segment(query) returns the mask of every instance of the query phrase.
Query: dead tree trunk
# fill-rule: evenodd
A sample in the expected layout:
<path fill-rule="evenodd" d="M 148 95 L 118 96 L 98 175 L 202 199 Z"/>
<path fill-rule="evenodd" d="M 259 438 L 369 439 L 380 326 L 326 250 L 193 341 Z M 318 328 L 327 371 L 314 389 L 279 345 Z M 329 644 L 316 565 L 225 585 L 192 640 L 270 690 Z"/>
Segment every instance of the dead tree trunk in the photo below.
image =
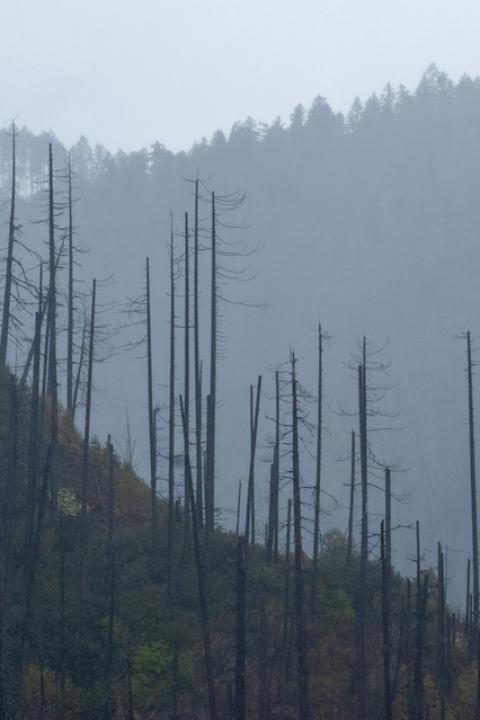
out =
<path fill-rule="evenodd" d="M 466 594 L 466 600 L 465 623 L 465 635 L 468 643 L 470 639 L 470 598 L 471 594 L 470 589 L 470 582 L 471 574 L 470 569 L 471 561 L 468 557 L 467 564 L 467 571 Z"/>
<path fill-rule="evenodd" d="M 215 193 L 212 191 L 211 198 L 212 217 L 211 240 L 211 299 L 210 328 L 210 387 L 207 408 L 207 475 L 205 479 L 205 510 L 206 536 L 208 540 L 214 528 L 215 478 L 216 425 L 216 394 L 217 372 L 217 254 Z"/>
<path fill-rule="evenodd" d="M 199 302 L 199 214 L 198 210 L 199 204 L 199 182 L 196 178 L 195 185 L 195 206 L 194 229 L 194 353 L 195 397 L 195 423 L 196 445 L 196 500 L 199 525 L 203 525 L 203 481 L 202 472 L 203 468 L 202 453 L 202 394 L 201 371 L 200 348 Z"/>
<path fill-rule="evenodd" d="M 71 157 L 69 153 L 68 162 L 68 216 L 69 220 L 68 229 L 68 294 L 67 349 L 66 395 L 67 409 L 72 416 L 73 404 L 73 350 L 74 328 L 74 268 L 73 215 L 72 178 Z"/>
<path fill-rule="evenodd" d="M 171 227 L 170 238 L 170 358 L 169 381 L 169 419 L 168 460 L 168 528 L 167 551 L 167 591 L 169 599 L 171 598 L 173 571 L 173 564 L 175 537 L 175 320 L 175 272 L 174 239 L 173 227 Z"/>
<path fill-rule="evenodd" d="M 412 709 L 411 716 L 413 720 L 423 720 L 424 714 L 424 688 L 423 665 L 424 624 L 424 609 L 426 609 L 426 603 L 428 588 L 428 575 L 425 576 L 424 586 L 422 592 L 421 571 L 420 538 L 420 532 L 419 523 L 417 520 L 416 525 L 416 540 L 417 548 L 416 571 L 416 640 L 415 657 L 413 673 Z"/>
<path fill-rule="evenodd" d="M 149 257 L 146 261 L 146 313 L 147 335 L 147 375 L 149 442 L 150 468 L 151 514 L 151 540 L 152 562 L 152 578 L 157 581 L 159 574 L 159 538 L 158 515 L 157 480 L 157 454 L 155 413 L 153 405 L 153 380 L 152 357 L 152 333 L 151 310 L 150 272 Z"/>
<path fill-rule="evenodd" d="M 437 673 L 440 702 L 440 720 L 446 720 L 447 671 L 446 658 L 445 610 L 445 583 L 444 572 L 445 568 L 444 557 L 441 544 L 438 542 L 437 551 L 437 572 L 438 576 L 437 595 Z"/>
<path fill-rule="evenodd" d="M 275 435 L 273 461 L 271 466 L 270 481 L 269 506 L 268 532 L 267 537 L 267 550 L 269 559 L 273 558 L 276 563 L 279 558 L 278 535 L 279 513 L 280 461 L 279 445 L 280 443 L 280 401 L 279 378 L 279 372 L 275 371 Z"/>
<path fill-rule="evenodd" d="M 469 429 L 469 448 L 470 470 L 471 498 L 472 545 L 472 566 L 473 588 L 473 630 L 474 646 L 476 649 L 478 644 L 479 616 L 479 568 L 478 545 L 478 525 L 477 502 L 476 479 L 475 446 L 475 428 L 473 394 L 473 380 L 471 342 L 470 331 L 467 331 L 467 351 L 468 403 Z"/>
<path fill-rule="evenodd" d="M 194 554 L 197 578 L 201 619 L 204 650 L 204 659 L 208 696 L 210 720 L 219 720 L 219 715 L 217 710 L 212 658 L 208 605 L 205 583 L 206 577 L 198 528 L 192 477 L 188 443 L 186 443 L 187 455 L 187 478 L 190 503 L 191 520 Z M 180 404 L 184 436 L 187 432 L 185 410 L 182 396 L 180 396 Z"/>
<path fill-rule="evenodd" d="M 352 430 L 351 437 L 351 454 L 350 477 L 350 486 L 349 509 L 348 529 L 347 552 L 347 568 L 350 567 L 353 545 L 353 530 L 354 512 L 355 490 L 355 436 L 355 432 Z"/>
<path fill-rule="evenodd" d="M 359 689 L 359 720 L 368 720 L 368 674 L 366 640 L 367 579 L 368 563 L 368 514 L 367 491 L 368 486 L 367 469 L 367 431 L 366 424 L 367 420 L 366 405 L 366 374 L 364 365 L 360 365 L 358 369 L 360 436 L 362 502 L 361 531 L 361 549 L 359 602 L 358 613 L 358 654 L 359 665 L 358 669 Z M 364 361 L 365 359 L 365 341 L 364 343 Z"/>
<path fill-rule="evenodd" d="M 284 578 L 282 636 L 281 649 L 280 657 L 283 665 L 279 674 L 279 697 L 281 701 L 283 694 L 283 688 L 288 679 L 288 647 L 289 629 L 291 617 L 290 606 L 290 565 L 291 543 L 291 527 L 292 501 L 289 497 L 287 509 L 286 534 Z"/>
<path fill-rule="evenodd" d="M 56 345 L 57 341 L 56 320 L 56 276 L 57 262 L 55 244 L 55 214 L 53 180 L 53 159 L 52 146 L 50 142 L 49 147 L 49 267 L 50 273 L 49 296 L 49 350 L 48 373 L 48 386 L 51 403 L 50 431 L 51 437 L 50 482 L 50 488 L 53 512 L 56 512 L 57 489 L 56 484 L 56 450 L 58 434 L 58 398 L 57 375 L 57 354 Z"/>
<path fill-rule="evenodd" d="M 2 317 L 2 323 L 0 339 L 0 364 L 6 365 L 11 314 L 11 306 L 13 275 L 14 251 L 15 242 L 16 224 L 15 214 L 16 210 L 16 132 L 15 123 L 12 121 L 12 173 L 10 203 L 10 208 L 6 270 L 4 292 L 4 299 Z"/>
<path fill-rule="evenodd" d="M 34 344 L 33 375 L 31 395 L 30 426 L 28 460 L 28 478 L 26 512 L 24 558 L 24 571 L 26 576 L 29 559 L 31 554 L 34 528 L 37 487 L 37 472 L 39 456 L 39 397 L 41 341 L 41 319 L 38 311 L 36 315 Z"/>
<path fill-rule="evenodd" d="M 246 716 L 246 540 L 244 536 L 239 536 L 237 543 L 237 571 L 236 614 L 236 647 L 235 680 L 234 720 L 245 720 Z"/>
<path fill-rule="evenodd" d="M 238 495 L 237 502 L 236 524 L 236 534 L 238 537 L 239 533 L 240 523 L 241 505 L 242 483 L 243 482 L 239 481 Z"/>
<path fill-rule="evenodd" d="M 109 435 L 107 443 L 108 461 L 108 505 L 107 528 L 107 552 L 108 574 L 108 620 L 107 641 L 105 670 L 106 692 L 105 720 L 110 720 L 114 717 L 115 709 L 113 686 L 114 652 L 114 644 L 116 585 L 115 538 L 115 522 L 114 518 L 115 500 L 115 485 L 114 462 L 113 446 Z"/>
<path fill-rule="evenodd" d="M 275 377 L 276 394 L 275 401 L 276 406 L 275 423 L 275 438 L 274 461 L 274 487 L 273 510 L 273 553 L 274 561 L 278 563 L 279 555 L 279 545 L 278 541 L 279 531 L 279 504 L 280 482 L 280 387 L 279 372 L 276 370 Z"/>
<path fill-rule="evenodd" d="M 189 488 L 187 477 L 186 457 L 189 452 L 190 434 L 190 280 L 189 257 L 190 248 L 189 245 L 189 236 L 188 213 L 185 213 L 185 280 L 184 289 L 185 293 L 184 308 L 184 387 L 185 419 L 186 431 L 184 435 L 184 473 L 185 477 L 184 494 L 185 511 L 184 516 L 185 544 L 188 539 L 189 497 L 188 498 Z"/>
<path fill-rule="evenodd" d="M 392 720 L 392 692 L 391 669 L 391 634 L 390 611 L 390 572 L 386 548 L 384 523 L 382 520 L 381 527 L 381 555 L 382 577 L 382 616 L 383 638 L 383 656 L 384 678 L 384 716 L 385 720 Z"/>
<path fill-rule="evenodd" d="M 250 456 L 247 495 L 246 514 L 245 537 L 247 543 L 255 544 L 255 521 L 254 502 L 255 482 L 254 475 L 259 413 L 262 378 L 260 374 L 257 381 L 255 409 L 253 407 L 253 385 L 250 389 L 250 415 L 251 419 L 250 426 Z"/>
<path fill-rule="evenodd" d="M 66 560 L 65 520 L 62 508 L 59 508 L 58 516 L 57 531 L 59 558 L 59 677 L 60 679 L 58 716 L 59 720 L 64 720 L 65 714 L 66 688 L 65 663 L 66 643 Z"/>
<path fill-rule="evenodd" d="M 309 675 L 306 632 L 305 605 L 304 573 L 303 562 L 302 535 L 301 501 L 300 480 L 298 413 L 296 367 L 296 361 L 293 355 L 291 362 L 292 402 L 292 468 L 293 490 L 295 565 L 295 616 L 297 635 L 297 662 L 298 704 L 299 717 L 303 720 L 309 720 L 310 712 Z"/>
<path fill-rule="evenodd" d="M 88 320 L 85 315 L 82 334 L 78 364 L 73 394 L 72 409 L 72 421 L 74 420 L 76 411 L 78 406 L 79 393 L 80 391 L 81 378 L 86 350 L 86 341 L 88 329 Z"/>
<path fill-rule="evenodd" d="M 319 323 L 318 330 L 318 383 L 317 416 L 317 436 L 316 459 L 315 487 L 314 496 L 314 530 L 313 545 L 312 568 L 312 578 L 310 602 L 311 611 L 314 615 L 316 610 L 317 590 L 317 582 L 320 542 L 320 503 L 321 481 L 322 443 L 322 428 L 323 420 L 322 416 L 323 376 L 322 339 L 322 329 Z"/>
<path fill-rule="evenodd" d="M 14 538 L 17 482 L 18 452 L 18 409 L 17 388 L 15 376 L 11 373 L 8 412 L 8 432 L 7 465 L 2 490 L 3 500 L 0 513 L 0 648 L 0 712 L 4 713 L 1 717 L 7 717 L 5 705 L 5 676 L 4 672 L 7 630 L 11 608 L 12 564 L 12 554 Z"/>
<path fill-rule="evenodd" d="M 89 346 L 87 388 L 85 416 L 85 424 L 82 455 L 81 498 L 81 518 L 80 551 L 80 578 L 81 588 L 80 592 L 82 600 L 85 598 L 86 586 L 86 555 L 87 533 L 87 520 L 89 477 L 91 407 L 94 353 L 95 333 L 96 289 L 96 281 L 94 278 L 92 287 L 90 329 L 89 336 Z"/>
<path fill-rule="evenodd" d="M 385 555 L 387 563 L 387 568 L 390 576 L 392 572 L 392 485 L 390 468 L 386 467 L 385 470 Z"/>

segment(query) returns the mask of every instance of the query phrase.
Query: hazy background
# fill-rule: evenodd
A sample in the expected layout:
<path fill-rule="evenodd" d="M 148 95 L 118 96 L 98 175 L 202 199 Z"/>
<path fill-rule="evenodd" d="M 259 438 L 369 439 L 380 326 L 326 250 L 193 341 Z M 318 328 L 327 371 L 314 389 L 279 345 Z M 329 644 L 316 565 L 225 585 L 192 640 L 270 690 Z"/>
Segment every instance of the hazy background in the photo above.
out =
<path fill-rule="evenodd" d="M 0 125 L 14 117 L 34 131 L 53 129 L 62 142 L 70 146 L 84 133 L 92 143 L 100 142 L 112 151 L 137 149 L 158 140 L 173 150 L 185 149 L 203 136 L 209 137 L 219 127 L 228 132 L 233 123 L 251 114 L 258 121 L 270 122 L 278 115 L 285 117 L 298 102 L 308 105 L 318 93 L 326 97 L 334 109 L 346 111 L 357 93 L 363 99 L 386 84 L 416 86 L 424 70 L 433 61 L 455 80 L 464 72 L 476 75 L 480 69 L 478 42 L 480 27 L 480 7 L 476 0 L 298 0 L 82 0 L 19 0 L 1 3 L 0 24 L 3 30 L 0 46 Z"/>
<path fill-rule="evenodd" d="M 100 298 L 121 301 L 142 291 L 145 255 L 150 255 L 153 269 L 156 403 L 165 404 L 168 373 L 168 223 L 171 209 L 179 232 L 184 210 L 194 208 L 188 179 L 200 175 L 218 193 L 239 189 L 247 195 L 240 217 L 246 219 L 248 241 L 262 248 L 253 262 L 260 275 L 240 293 L 249 300 L 267 302 L 265 309 L 224 308 L 228 348 L 219 370 L 218 502 L 224 524 L 231 524 L 239 478 L 247 474 L 248 387 L 260 371 L 265 376 L 258 475 L 259 506 L 266 496 L 269 455 L 268 442 L 274 364 L 287 360 L 291 345 L 298 351 L 301 380 L 310 389 L 316 389 L 315 328 L 320 319 L 334 338 L 326 358 L 324 486 L 337 502 L 325 497 L 322 529 L 346 526 L 348 465 L 342 463 L 356 419 L 338 416 L 339 404 L 352 410 L 356 400 L 355 379 L 345 365 L 365 332 L 375 348 L 391 339 L 383 357 L 392 360 L 392 392 L 387 406 L 404 411 L 399 422 L 405 429 L 374 441 L 379 457 L 407 470 L 394 476 L 395 486 L 409 501 L 395 505 L 395 522 L 402 526 L 421 518 L 425 563 L 434 562 L 437 539 L 448 545 L 449 599 L 461 604 L 470 544 L 464 347 L 451 337 L 470 327 L 475 337 L 480 336 L 480 102 L 479 7 L 474 2 L 323 2 L 135 2 L 44 2 L 19 2 L 0 11 L 3 33 L 0 49 L 0 127 L 15 117 L 23 129 L 19 136 L 19 217 L 27 244 L 45 251 L 46 229 L 35 223 L 46 211 L 36 194 L 44 179 L 48 140 L 53 140 L 56 167 L 64 168 L 69 146 L 79 183 L 75 217 L 81 242 L 90 248 L 81 275 L 87 288 L 93 276 L 115 278 Z M 94 430 L 102 439 L 111 431 L 120 452 L 125 444 L 125 414 L 128 407 L 139 471 L 146 475 L 147 437 L 144 363 L 124 354 L 95 369 Z M 0 136 L 1 219 L 7 219 L 10 152 L 8 135 Z M 413 533 L 408 527 L 395 533 L 395 566 L 409 572 Z M 372 492 L 372 528 L 381 511 L 382 494 Z M 208 324 L 208 291 L 201 296 L 202 327 Z M 302 466 L 306 485 L 311 484 L 312 466 L 307 453 Z M 208 255 L 202 255 L 203 287 L 208 287 Z M 349 111 L 356 94 L 368 102 Z M 166 491 L 164 463 L 160 468 L 162 493 Z M 203 206 L 203 227 L 208 228 L 208 206 Z M 51 127 L 58 140 L 41 133 Z M 289 120 L 298 102 L 305 105 Z M 249 115 L 259 122 L 241 123 Z"/>

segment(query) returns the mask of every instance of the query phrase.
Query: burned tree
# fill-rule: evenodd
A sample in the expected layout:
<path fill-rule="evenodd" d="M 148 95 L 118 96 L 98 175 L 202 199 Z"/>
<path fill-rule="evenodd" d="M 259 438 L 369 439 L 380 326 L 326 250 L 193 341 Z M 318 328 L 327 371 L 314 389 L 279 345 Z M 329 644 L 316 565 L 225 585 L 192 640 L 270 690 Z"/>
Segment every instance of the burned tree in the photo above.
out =
<path fill-rule="evenodd" d="M 246 513 L 245 536 L 247 543 L 255 544 L 255 472 L 254 474 L 258 427 L 259 411 L 262 379 L 260 375 L 257 382 L 255 406 L 253 399 L 253 386 L 250 387 L 250 456 L 247 494 Z"/>
<path fill-rule="evenodd" d="M 12 168 L 9 223 L 8 236 L 8 244 L 6 264 L 4 294 L 2 316 L 2 322 L 0 338 L 0 364 L 6 365 L 11 318 L 11 304 L 14 279 L 14 252 L 16 236 L 18 229 L 16 218 L 16 137 L 17 133 L 14 121 L 12 123 L 11 129 L 12 141 Z"/>
<path fill-rule="evenodd" d="M 146 260 L 146 326 L 147 334 L 146 338 L 147 344 L 147 385 L 148 407 L 149 446 L 150 468 L 151 519 L 151 532 L 152 536 L 151 540 L 152 554 L 152 575 L 154 579 L 158 579 L 159 565 L 159 534 L 157 486 L 157 451 L 156 428 L 156 414 L 154 409 L 153 394 L 152 342 L 151 301 L 150 278 L 150 270 L 149 257 Z"/>
<path fill-rule="evenodd" d="M 90 459 L 90 436 L 91 414 L 92 390 L 95 338 L 96 291 L 96 281 L 94 278 L 92 286 L 88 362 L 88 371 L 86 397 L 85 422 L 83 443 L 82 460 L 81 491 L 80 559 L 80 571 L 81 597 L 84 598 L 86 590 L 86 560 L 87 526 L 88 495 L 89 487 Z"/>
<path fill-rule="evenodd" d="M 206 575 L 202 554 L 197 518 L 189 453 L 189 446 L 186 442 L 187 455 L 186 459 L 187 463 L 186 467 L 187 471 L 188 495 L 191 509 L 185 508 L 186 512 L 190 511 L 194 555 L 197 579 L 204 651 L 204 659 L 208 696 L 210 720 L 219 720 L 217 706 L 212 657 L 210 625 L 205 583 Z M 183 398 L 180 394 L 180 404 L 183 433 L 186 434 L 186 419 Z"/>
<path fill-rule="evenodd" d="M 300 478 L 299 443 L 299 422 L 297 388 L 296 367 L 296 359 L 292 354 L 291 363 L 292 407 L 292 470 L 293 492 L 294 537 L 295 577 L 295 620 L 297 636 L 297 671 L 298 693 L 298 707 L 299 717 L 303 720 L 309 720 L 310 714 L 309 675 L 307 647 L 305 607 L 304 571 L 303 562 L 301 498 Z"/>
<path fill-rule="evenodd" d="M 175 348 L 175 295 L 176 291 L 175 282 L 176 277 L 175 264 L 174 237 L 173 227 L 171 224 L 170 233 L 170 320 L 169 383 L 169 420 L 168 443 L 168 528 L 167 551 L 167 589 L 168 597 L 171 598 L 175 533 L 175 363 L 176 359 Z"/>

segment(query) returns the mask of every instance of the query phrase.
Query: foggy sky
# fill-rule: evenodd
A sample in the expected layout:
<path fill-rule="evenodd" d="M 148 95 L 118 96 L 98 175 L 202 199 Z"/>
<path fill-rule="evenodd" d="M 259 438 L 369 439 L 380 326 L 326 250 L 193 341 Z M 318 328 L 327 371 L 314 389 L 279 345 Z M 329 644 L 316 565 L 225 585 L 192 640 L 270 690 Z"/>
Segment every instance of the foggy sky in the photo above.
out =
<path fill-rule="evenodd" d="M 308 105 L 317 94 L 325 96 L 335 109 L 347 110 L 355 94 L 365 97 L 373 91 L 380 91 L 387 81 L 413 88 L 431 61 L 456 79 L 463 73 L 480 74 L 478 47 L 480 8 L 477 0 L 292 0 L 56 0 L 17 0 L 1 4 L 0 15 L 0 125 L 6 125 L 12 117 L 36 132 L 52 128 L 63 143 L 72 144 L 82 134 L 114 151 L 120 146 L 129 151 L 159 140 L 173 150 L 190 147 L 194 140 L 210 136 L 219 127 L 228 132 L 233 122 L 250 115 L 259 121 L 270 122 L 279 114 L 285 120 L 298 101 Z"/>

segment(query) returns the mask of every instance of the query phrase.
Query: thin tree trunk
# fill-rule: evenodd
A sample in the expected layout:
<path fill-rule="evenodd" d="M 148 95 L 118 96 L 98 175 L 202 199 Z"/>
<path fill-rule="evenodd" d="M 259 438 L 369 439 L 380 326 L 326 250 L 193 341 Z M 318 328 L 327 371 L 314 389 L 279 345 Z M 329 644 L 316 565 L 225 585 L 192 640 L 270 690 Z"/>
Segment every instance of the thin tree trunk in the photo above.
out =
<path fill-rule="evenodd" d="M 417 549 L 416 572 L 416 645 L 413 681 L 413 720 L 423 720 L 424 714 L 424 691 L 423 668 L 423 650 L 424 628 L 424 597 L 426 599 L 427 586 L 425 586 L 422 594 L 420 548 L 420 532 L 419 523 L 417 520 L 416 525 L 416 539 Z M 425 577 L 425 583 L 428 583 L 428 574 Z"/>
<path fill-rule="evenodd" d="M 279 697 L 281 700 L 283 693 L 283 687 L 288 677 L 288 635 L 290 618 L 291 614 L 290 609 L 290 561 L 291 539 L 291 527 L 292 501 L 289 497 L 287 511 L 286 534 L 285 561 L 284 578 L 283 616 L 282 631 L 281 659 L 284 665 L 279 675 Z"/>
<path fill-rule="evenodd" d="M 188 213 L 185 213 L 185 282 L 184 289 L 185 293 L 184 306 L 184 320 L 185 324 L 184 331 L 184 391 L 185 413 L 185 426 L 186 432 L 184 436 L 184 473 L 185 479 L 184 492 L 185 504 L 184 523 L 185 537 L 184 535 L 185 546 L 188 541 L 189 507 L 189 486 L 187 478 L 187 454 L 189 454 L 190 434 L 190 280 L 189 257 L 190 250 L 189 243 L 189 236 Z"/>
<path fill-rule="evenodd" d="M 323 423 L 322 412 L 323 408 L 322 404 L 323 388 L 323 361 L 322 338 L 322 329 L 319 323 L 318 330 L 318 387 L 317 410 L 317 436 L 316 459 L 315 485 L 314 498 L 314 530 L 313 545 L 312 568 L 312 579 L 310 600 L 311 612 L 314 615 L 316 611 L 317 593 L 317 583 L 320 541 L 320 504 L 321 482 L 322 442 L 322 427 Z"/>
<path fill-rule="evenodd" d="M 175 537 L 175 268 L 174 245 L 174 234 L 172 225 L 170 232 L 170 358 L 169 381 L 169 424 L 168 477 L 168 528 L 167 551 L 167 593 L 170 600 L 172 596 L 173 562 Z"/>
<path fill-rule="evenodd" d="M 4 295 L 1 332 L 0 339 L 0 364 L 6 365 L 11 314 L 10 308 L 12 293 L 14 252 L 16 225 L 15 217 L 16 207 L 16 130 L 15 123 L 12 121 L 12 171 L 8 241 Z"/>
<path fill-rule="evenodd" d="M 275 417 L 275 436 L 273 462 L 271 466 L 270 481 L 269 506 L 269 518 L 268 525 L 267 546 L 268 558 L 278 562 L 279 557 L 278 538 L 279 508 L 279 484 L 280 486 L 279 471 L 280 417 L 280 401 L 279 378 L 279 372 L 275 371 L 275 404 L 276 408 Z"/>
<path fill-rule="evenodd" d="M 115 708 L 113 686 L 114 635 L 115 623 L 116 577 L 115 544 L 115 539 L 114 535 L 115 531 L 114 511 L 115 505 L 115 483 L 113 446 L 109 435 L 107 443 L 108 457 L 108 507 L 107 530 L 107 551 L 108 573 L 108 620 L 107 643 L 106 662 L 105 673 L 107 694 L 105 716 L 105 720 L 109 720 L 114 717 Z"/>
<path fill-rule="evenodd" d="M 259 410 L 262 380 L 262 376 L 258 375 L 256 394 L 255 409 L 253 407 L 253 386 L 250 387 L 250 457 L 247 496 L 245 535 L 247 543 L 255 544 L 255 512 L 254 510 L 255 476 L 254 472 L 255 468 L 255 462 L 258 427 Z"/>
<path fill-rule="evenodd" d="M 33 369 L 33 377 L 31 393 L 30 428 L 28 459 L 28 480 L 26 514 L 25 540 L 24 555 L 24 572 L 26 576 L 32 548 L 35 514 L 35 508 L 37 488 L 37 471 L 39 456 L 39 393 L 40 371 L 41 337 L 41 318 L 37 311 L 35 326 Z"/>
<path fill-rule="evenodd" d="M 72 422 L 73 422 L 78 405 L 78 401 L 80 389 L 81 377 L 86 349 L 86 343 L 88 323 L 87 317 L 85 317 L 82 335 L 78 365 L 74 388 L 72 404 Z"/>
<path fill-rule="evenodd" d="M 469 448 L 470 470 L 471 498 L 472 545 L 472 566 L 473 588 L 473 628 L 474 646 L 476 650 L 478 644 L 479 616 L 479 568 L 478 545 L 478 526 L 477 503 L 475 449 L 475 427 L 473 393 L 473 381 L 472 362 L 471 341 L 470 330 L 467 333 L 467 357 L 468 365 L 467 369 L 468 383 L 468 405 L 469 427 Z"/>
<path fill-rule="evenodd" d="M 444 557 L 441 544 L 438 542 L 437 551 L 437 556 L 438 560 L 437 565 L 438 580 L 437 593 L 437 672 L 440 702 L 440 720 L 446 720 L 446 676 L 447 672 L 446 661 L 445 611 L 445 586 L 444 569 L 445 571 Z"/>
<path fill-rule="evenodd" d="M 69 218 L 68 235 L 68 310 L 67 333 L 67 402 L 67 409 L 72 416 L 73 404 L 73 349 L 74 327 L 74 256 L 73 233 L 73 209 L 72 186 L 72 177 L 71 156 L 69 152 L 68 161 L 68 214 Z"/>
<path fill-rule="evenodd" d="M 65 535 L 64 528 L 65 520 L 62 508 L 59 508 L 58 516 L 57 531 L 59 555 L 59 677 L 60 679 L 58 716 L 59 720 L 63 720 L 65 716 L 66 687 L 65 664 L 66 636 L 66 599 L 65 595 L 66 583 L 66 561 Z"/>
<path fill-rule="evenodd" d="M 236 525 L 236 534 L 238 537 L 239 533 L 240 521 L 241 505 L 242 483 L 240 479 L 239 484 L 238 495 L 237 504 Z"/>
<path fill-rule="evenodd" d="M 360 365 L 358 369 L 359 392 L 360 442 L 362 493 L 361 542 L 360 583 L 360 590 L 358 617 L 358 640 L 359 662 L 358 672 L 359 682 L 359 720 L 368 720 L 368 677 L 366 635 L 367 582 L 368 560 L 368 513 L 367 490 L 368 486 L 367 469 L 367 441 L 366 418 L 366 378 L 365 367 Z"/>
<path fill-rule="evenodd" d="M 271 463 L 270 468 L 269 490 L 268 499 L 268 520 L 265 526 L 265 542 L 267 562 L 271 562 L 273 554 L 274 513 L 274 485 L 275 481 L 274 474 L 275 474 L 274 463 Z"/>
<path fill-rule="evenodd" d="M 234 720 L 245 720 L 246 716 L 246 538 L 239 535 L 237 543 L 237 558 L 236 571 L 237 581 L 236 604 L 236 646 L 235 681 Z"/>
<path fill-rule="evenodd" d="M 210 631 L 209 621 L 208 604 L 205 584 L 206 576 L 197 522 L 197 517 L 195 503 L 195 497 L 192 478 L 188 443 L 186 443 L 187 457 L 187 477 L 190 505 L 194 554 L 197 578 L 204 650 L 204 659 L 208 696 L 210 720 L 219 720 L 219 715 L 217 710 L 213 668 Z M 187 431 L 185 410 L 182 396 L 180 396 L 180 405 L 182 418 L 183 432 L 185 437 Z"/>
<path fill-rule="evenodd" d="M 217 373 L 217 294 L 216 221 L 215 195 L 213 191 L 211 197 L 212 218 L 211 239 L 211 285 L 210 350 L 210 386 L 207 410 L 207 476 L 205 480 L 205 509 L 206 533 L 207 541 L 214 528 L 215 482 L 216 426 L 216 395 Z"/>
<path fill-rule="evenodd" d="M 292 356 L 291 364 L 292 384 L 292 467 L 293 489 L 294 531 L 295 561 L 295 617 L 297 633 L 297 659 L 298 707 L 299 717 L 303 720 L 309 720 L 310 714 L 309 671 L 308 665 L 306 631 L 305 610 L 305 598 L 301 519 L 301 502 L 300 479 L 298 420 L 297 387 L 295 357 Z"/>
<path fill-rule="evenodd" d="M 387 569 L 390 577 L 392 570 L 392 536 L 391 513 L 391 470 L 387 466 L 385 469 L 385 548 Z"/>
<path fill-rule="evenodd" d="M 90 329 L 89 338 L 88 372 L 87 381 L 87 391 L 85 417 L 85 426 L 83 443 L 82 462 L 81 491 L 81 525 L 80 548 L 80 569 L 81 599 L 85 599 L 86 587 L 86 556 L 87 534 L 87 512 L 89 481 L 90 447 L 90 433 L 93 368 L 94 358 L 95 328 L 96 292 L 96 281 L 94 278 L 92 287 Z"/>
<path fill-rule="evenodd" d="M 146 313 L 147 335 L 147 366 L 149 439 L 150 471 L 151 505 L 151 529 L 152 575 L 153 579 L 157 580 L 159 576 L 159 538 L 158 515 L 157 480 L 157 462 L 156 429 L 155 414 L 153 404 L 153 381 L 152 358 L 152 334 L 151 311 L 150 268 L 149 261 L 149 257 L 146 260 Z"/>
<path fill-rule="evenodd" d="M 354 512 L 355 490 L 355 451 L 356 453 L 355 444 L 356 437 L 354 430 L 351 433 L 351 455 L 350 478 L 350 487 L 349 508 L 347 552 L 347 569 L 350 565 L 353 546 L 353 530 Z"/>
<path fill-rule="evenodd" d="M 196 178 L 195 185 L 195 206 L 194 229 L 194 363 L 195 385 L 195 422 L 196 444 L 196 496 L 198 520 L 200 527 L 203 523 L 203 480 L 202 473 L 203 467 L 202 454 L 202 400 L 201 377 L 200 342 L 199 309 L 199 215 L 198 211 L 199 201 L 199 182 Z"/>
<path fill-rule="evenodd" d="M 391 638 L 390 615 L 390 572 L 386 547 L 384 521 L 381 522 L 381 555 L 382 577 L 382 616 L 383 638 L 383 657 L 384 679 L 384 720 L 392 720 L 392 693 L 391 670 Z"/>
<path fill-rule="evenodd" d="M 279 503 L 280 481 L 280 388 L 279 373 L 277 369 L 275 374 L 276 396 L 275 402 L 276 406 L 275 425 L 274 473 L 274 487 L 273 510 L 273 521 L 274 525 L 273 534 L 273 551 L 274 561 L 278 563 L 279 555 L 279 545 L 278 541 L 279 531 Z"/>
<path fill-rule="evenodd" d="M 0 547 L 0 713 L 0 717 L 6 717 L 5 696 L 5 666 L 7 629 L 11 607 L 12 561 L 12 549 L 15 520 L 18 456 L 18 411 L 17 388 L 15 376 L 11 373 L 10 378 L 8 434 L 7 463 L 4 485 L 2 485 L 3 501 L 1 508 Z"/>
<path fill-rule="evenodd" d="M 467 572 L 466 595 L 466 601 L 465 624 L 465 634 L 468 642 L 470 639 L 470 622 L 469 624 L 470 616 L 470 598 L 471 594 L 470 589 L 470 581 L 471 575 L 470 571 L 471 561 L 468 557 L 467 564 Z"/>
<path fill-rule="evenodd" d="M 48 376 L 48 386 L 51 404 L 51 411 L 50 426 L 52 452 L 50 462 L 50 488 L 53 512 L 56 513 L 57 490 L 56 467 L 56 455 L 58 432 L 58 398 L 57 375 L 57 354 L 56 345 L 57 341 L 56 320 L 56 263 L 55 240 L 54 198 L 53 179 L 53 161 L 52 146 L 50 142 L 49 147 L 49 264 L 50 272 L 49 295 L 49 353 Z"/>

